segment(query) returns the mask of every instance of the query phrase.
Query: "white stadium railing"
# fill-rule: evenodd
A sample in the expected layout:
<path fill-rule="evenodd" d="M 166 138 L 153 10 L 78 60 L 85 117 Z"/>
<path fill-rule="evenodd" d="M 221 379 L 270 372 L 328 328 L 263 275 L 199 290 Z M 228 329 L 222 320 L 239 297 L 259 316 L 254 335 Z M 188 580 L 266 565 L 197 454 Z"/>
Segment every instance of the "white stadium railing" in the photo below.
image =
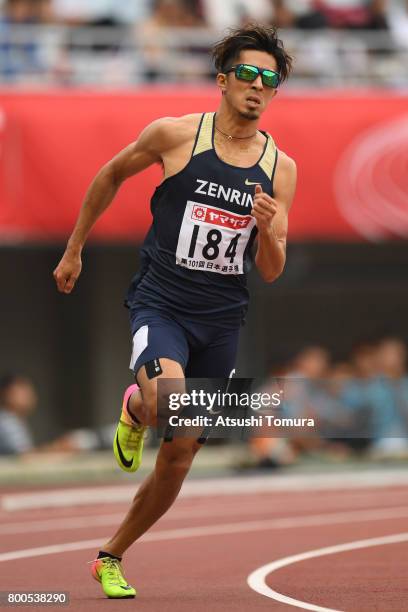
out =
<path fill-rule="evenodd" d="M 0 27 L 0 86 L 34 85 L 39 87 L 62 86 L 124 87 L 154 82 L 161 83 L 194 83 L 207 81 L 214 75 L 209 49 L 224 33 L 202 28 L 148 30 L 140 26 L 107 28 L 55 26 L 10 26 L 3 23 Z M 288 50 L 295 58 L 294 71 L 288 87 L 314 87 L 349 88 L 375 86 L 390 88 L 408 88 L 408 40 L 405 48 L 397 43 L 390 32 L 366 32 L 331 30 L 300 31 L 282 30 L 280 34 Z"/>

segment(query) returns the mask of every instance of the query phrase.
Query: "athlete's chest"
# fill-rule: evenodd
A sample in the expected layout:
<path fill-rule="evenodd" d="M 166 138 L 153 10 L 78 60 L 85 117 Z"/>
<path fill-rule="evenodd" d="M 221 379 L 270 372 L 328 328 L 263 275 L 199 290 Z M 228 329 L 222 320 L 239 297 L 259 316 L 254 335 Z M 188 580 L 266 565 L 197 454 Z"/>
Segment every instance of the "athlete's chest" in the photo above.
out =
<path fill-rule="evenodd" d="M 253 166 L 259 161 L 265 148 L 265 139 L 263 136 L 255 143 L 248 144 L 245 141 L 241 142 L 235 142 L 231 139 L 226 139 L 225 137 L 217 138 L 217 134 L 214 135 L 213 150 L 217 158 L 221 161 L 244 170 Z"/>
<path fill-rule="evenodd" d="M 265 193 L 272 194 L 273 173 L 276 162 L 276 149 L 269 135 L 259 151 L 251 150 L 251 157 L 240 156 L 239 166 L 229 162 L 234 160 L 226 154 L 223 160 L 223 148 L 215 149 L 213 114 L 204 114 L 190 160 L 186 167 L 162 183 L 152 201 L 152 211 L 155 221 L 156 235 L 162 248 L 175 253 L 177 265 L 193 270 L 233 275 L 243 274 L 246 255 L 256 233 L 256 221 L 251 215 L 256 185 L 260 185 Z M 253 163 L 246 167 L 245 160 Z"/>
<path fill-rule="evenodd" d="M 176 263 L 190 269 L 218 272 L 224 274 L 243 274 L 244 254 L 247 246 L 256 227 L 255 218 L 251 215 L 255 185 L 264 182 L 266 189 L 268 181 L 257 167 L 245 169 L 229 166 L 211 158 L 211 151 L 191 163 L 187 171 L 180 175 L 174 185 L 176 189 L 179 206 L 179 222 L 176 255 Z"/>
<path fill-rule="evenodd" d="M 248 168 L 239 168 L 215 159 L 211 151 L 196 160 L 191 161 L 188 168 L 174 181 L 173 189 L 180 197 L 179 202 L 182 207 L 188 199 L 202 204 L 214 206 L 238 214 L 251 214 L 256 185 L 259 184 L 265 192 L 270 193 L 271 189 L 271 182 L 258 165 Z"/>

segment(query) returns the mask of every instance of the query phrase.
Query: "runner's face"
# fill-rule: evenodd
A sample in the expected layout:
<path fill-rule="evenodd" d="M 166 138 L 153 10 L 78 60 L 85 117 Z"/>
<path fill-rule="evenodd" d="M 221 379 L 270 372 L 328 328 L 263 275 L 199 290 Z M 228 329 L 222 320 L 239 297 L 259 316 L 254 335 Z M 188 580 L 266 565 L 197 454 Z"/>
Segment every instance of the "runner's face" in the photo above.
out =
<path fill-rule="evenodd" d="M 243 117 L 250 120 L 258 120 L 272 99 L 276 95 L 277 90 L 266 86 L 262 83 L 261 74 L 252 82 L 237 79 L 234 72 L 231 72 L 226 75 L 218 74 L 217 81 L 223 92 L 226 102 Z M 252 50 L 245 50 L 240 53 L 238 58 L 234 60 L 233 65 L 244 63 L 259 67 L 277 71 L 277 63 L 274 57 L 267 53 L 262 51 Z"/>

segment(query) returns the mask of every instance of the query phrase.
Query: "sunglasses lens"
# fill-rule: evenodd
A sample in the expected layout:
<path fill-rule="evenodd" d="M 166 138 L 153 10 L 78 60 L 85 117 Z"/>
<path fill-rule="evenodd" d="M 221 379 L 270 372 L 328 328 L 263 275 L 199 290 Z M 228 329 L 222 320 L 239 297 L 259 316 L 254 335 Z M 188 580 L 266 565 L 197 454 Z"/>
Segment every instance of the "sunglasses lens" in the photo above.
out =
<path fill-rule="evenodd" d="M 262 79 L 264 84 L 269 87 L 273 88 L 277 88 L 279 84 L 279 76 L 277 73 L 270 71 L 266 70 L 263 72 Z"/>
<path fill-rule="evenodd" d="M 258 77 L 260 73 L 259 69 L 255 66 L 247 65 L 243 64 L 236 67 L 236 77 L 242 80 L 249 81 L 254 81 Z M 262 70 L 262 83 L 268 87 L 277 88 L 279 84 L 279 74 L 271 70 Z"/>
<path fill-rule="evenodd" d="M 259 73 L 256 67 L 251 66 L 247 65 L 242 65 L 237 68 L 236 74 L 237 78 L 248 81 L 253 81 L 258 77 Z"/>

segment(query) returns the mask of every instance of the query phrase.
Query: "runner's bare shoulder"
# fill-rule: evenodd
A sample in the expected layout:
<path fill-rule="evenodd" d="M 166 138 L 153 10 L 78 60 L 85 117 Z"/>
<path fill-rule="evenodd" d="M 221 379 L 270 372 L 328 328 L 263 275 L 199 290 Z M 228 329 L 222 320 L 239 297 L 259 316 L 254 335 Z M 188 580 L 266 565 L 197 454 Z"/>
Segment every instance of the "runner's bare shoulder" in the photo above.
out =
<path fill-rule="evenodd" d="M 295 193 L 297 180 L 297 167 L 295 162 L 292 158 L 282 151 L 279 150 L 278 160 L 274 183 L 274 192 L 276 198 L 285 202 L 287 206 L 287 210 L 289 210 Z"/>
<path fill-rule="evenodd" d="M 284 172 L 286 172 L 290 174 L 296 171 L 296 164 L 295 162 L 291 157 L 281 150 L 279 150 L 278 161 L 278 169 Z"/>
<path fill-rule="evenodd" d="M 151 142 L 155 150 L 163 154 L 186 143 L 195 139 L 202 114 L 197 113 L 186 115 L 179 117 L 163 117 L 151 123 L 146 130 L 149 134 Z"/>

